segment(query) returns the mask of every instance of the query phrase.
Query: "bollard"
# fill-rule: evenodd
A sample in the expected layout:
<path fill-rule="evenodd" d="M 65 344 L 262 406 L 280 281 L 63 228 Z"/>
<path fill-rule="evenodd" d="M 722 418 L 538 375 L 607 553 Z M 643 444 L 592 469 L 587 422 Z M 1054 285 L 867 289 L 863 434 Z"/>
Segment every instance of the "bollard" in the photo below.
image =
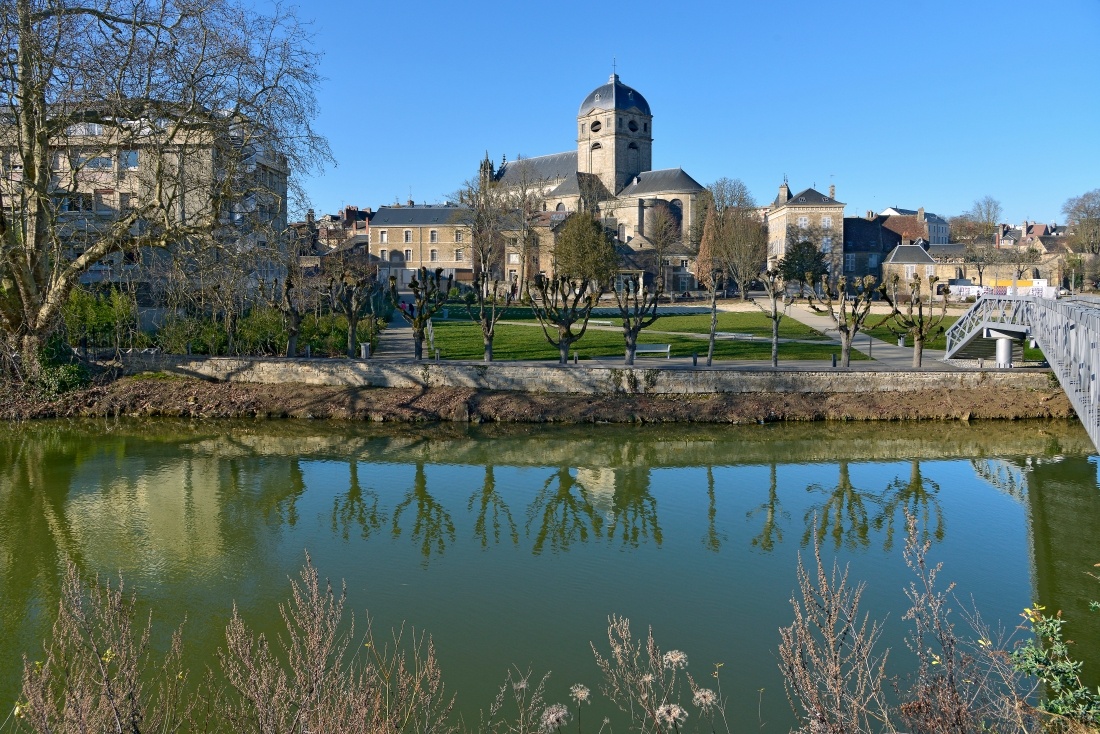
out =
<path fill-rule="evenodd" d="M 980 358 L 978 360 L 978 368 L 980 369 L 984 369 L 984 359 Z"/>
<path fill-rule="evenodd" d="M 873 338 L 869 336 L 868 339 L 868 357 L 873 359 L 872 354 L 873 343 L 874 339 Z"/>
<path fill-rule="evenodd" d="M 185 351 L 187 355 L 191 355 L 192 353 L 192 347 L 191 342 L 187 342 L 185 347 Z"/>
<path fill-rule="evenodd" d="M 443 309 L 442 310 L 442 318 L 445 319 L 449 319 L 449 309 L 445 308 Z"/>
<path fill-rule="evenodd" d="M 436 348 L 435 353 L 435 360 L 438 365 L 440 362 L 440 350 Z"/>
<path fill-rule="evenodd" d="M 834 354 L 832 354 L 832 368 L 836 369 L 837 365 L 837 356 L 834 352 Z"/>
<path fill-rule="evenodd" d="M 305 358 L 308 358 L 307 359 L 311 357 L 311 345 L 307 343 L 305 347 Z"/>
<path fill-rule="evenodd" d="M 573 354 L 573 364 L 576 365 L 578 364 L 578 355 L 576 351 L 574 351 Z"/>
<path fill-rule="evenodd" d="M 693 368 L 698 366 L 698 353 L 693 351 L 692 356 L 692 362 Z"/>
<path fill-rule="evenodd" d="M 360 359 L 367 359 L 369 356 L 369 351 L 370 347 L 369 343 L 360 343 Z"/>
<path fill-rule="evenodd" d="M 900 347 L 904 347 L 906 346 L 906 342 L 905 337 L 904 335 L 898 337 L 898 346 Z"/>

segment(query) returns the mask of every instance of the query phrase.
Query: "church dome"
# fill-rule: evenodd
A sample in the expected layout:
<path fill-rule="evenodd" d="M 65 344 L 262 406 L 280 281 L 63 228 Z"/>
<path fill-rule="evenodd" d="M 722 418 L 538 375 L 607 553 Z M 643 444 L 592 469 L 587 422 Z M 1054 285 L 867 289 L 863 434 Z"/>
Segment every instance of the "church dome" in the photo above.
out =
<path fill-rule="evenodd" d="M 589 93 L 581 105 L 578 113 L 578 117 L 586 115 L 595 108 L 621 110 L 629 110 L 636 107 L 643 115 L 652 116 L 648 103 L 640 93 L 632 88 L 621 83 L 617 74 L 612 74 L 608 83 L 601 86 Z"/>

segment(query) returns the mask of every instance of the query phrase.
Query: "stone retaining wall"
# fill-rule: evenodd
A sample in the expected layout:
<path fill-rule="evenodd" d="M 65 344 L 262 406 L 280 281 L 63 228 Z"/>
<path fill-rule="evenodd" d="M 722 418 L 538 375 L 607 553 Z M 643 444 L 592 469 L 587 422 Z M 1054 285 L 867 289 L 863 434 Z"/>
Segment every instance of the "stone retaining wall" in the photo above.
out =
<path fill-rule="evenodd" d="M 886 371 L 790 371 L 759 369 L 743 370 L 669 367 L 655 368 L 544 364 L 488 363 L 445 363 L 368 360 L 203 357 L 135 353 L 123 355 L 124 373 L 164 372 L 220 381 L 271 384 L 291 383 L 322 386 L 410 388 L 415 387 L 463 387 L 481 390 L 584 394 L 642 394 L 661 395 L 768 392 L 773 393 L 842 393 L 908 391 L 935 389 L 970 389 L 980 386 L 1003 386 L 1007 388 L 1049 390 L 1053 385 L 1048 371 L 1030 370 L 978 371 L 972 370 L 908 372 Z"/>

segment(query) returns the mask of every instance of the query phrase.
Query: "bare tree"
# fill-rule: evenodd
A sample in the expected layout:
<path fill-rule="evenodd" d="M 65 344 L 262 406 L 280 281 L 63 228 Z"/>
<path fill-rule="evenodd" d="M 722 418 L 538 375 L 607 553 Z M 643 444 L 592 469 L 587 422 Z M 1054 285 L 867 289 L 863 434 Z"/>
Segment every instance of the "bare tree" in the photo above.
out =
<path fill-rule="evenodd" d="M 603 288 L 588 278 L 572 278 L 564 275 L 550 278 L 540 275 L 533 280 L 535 292 L 531 307 L 548 342 L 559 349 L 559 364 L 567 364 L 570 347 L 584 336 L 592 311 L 598 303 Z M 579 323 L 579 330 L 573 330 Z"/>
<path fill-rule="evenodd" d="M 484 349 L 484 362 L 493 361 L 493 345 L 496 325 L 512 303 L 512 293 L 510 287 L 501 288 L 499 280 L 490 280 L 489 274 L 483 271 L 474 277 L 474 291 L 466 293 L 465 300 L 466 308 L 470 318 L 478 323 L 482 332 Z M 476 303 L 476 316 L 474 309 Z"/>
<path fill-rule="evenodd" d="M 329 296 L 333 310 L 346 316 L 347 320 L 347 356 L 355 359 L 358 334 L 358 323 L 365 315 L 370 319 L 368 340 L 373 339 L 375 326 L 374 313 L 368 314 L 373 308 L 375 297 L 381 293 L 381 286 L 372 275 L 345 270 L 340 277 L 330 279 L 328 289 Z"/>
<path fill-rule="evenodd" d="M 519 285 L 523 288 L 530 278 L 528 270 L 532 256 L 533 246 L 537 240 L 531 226 L 533 217 L 542 209 L 545 198 L 546 181 L 538 176 L 537 170 L 527 159 L 520 157 L 508 167 L 516 172 L 509 176 L 503 201 L 511 217 L 509 230 L 516 234 L 515 241 L 520 257 Z"/>
<path fill-rule="evenodd" d="M 994 266 L 1001 261 L 1000 251 L 988 245 L 971 241 L 966 243 L 963 257 L 966 264 L 973 266 L 978 274 L 980 286 L 984 285 L 984 273 L 990 266 Z"/>
<path fill-rule="evenodd" d="M 766 308 L 757 303 L 758 307 L 767 314 L 772 323 L 772 332 L 771 341 L 772 345 L 771 358 L 773 368 L 778 366 L 779 327 L 784 315 L 785 307 L 792 303 L 793 299 L 787 292 L 787 283 L 780 269 L 770 269 L 762 272 L 759 277 L 767 296 L 768 304 Z"/>
<path fill-rule="evenodd" d="M 653 250 L 655 274 L 658 288 L 664 291 L 668 286 L 668 261 L 670 249 L 680 240 L 680 224 L 677 218 L 665 203 L 659 203 L 653 210 L 645 228 L 645 238 L 652 244 Z"/>
<path fill-rule="evenodd" d="M 432 318 L 446 303 L 453 281 L 453 276 L 449 276 L 444 282 L 442 278 L 442 268 L 438 268 L 433 272 L 422 266 L 417 272 L 417 277 L 409 281 L 408 286 L 413 296 L 413 303 L 406 308 L 402 308 L 398 293 L 396 276 L 390 275 L 388 297 L 401 315 L 412 327 L 414 342 L 414 360 L 421 360 L 423 355 L 423 343 L 428 326 Z"/>
<path fill-rule="evenodd" d="M 637 278 L 628 278 L 623 281 L 621 289 L 614 290 L 621 317 L 625 344 L 625 365 L 630 366 L 634 364 L 637 345 L 637 338 L 641 330 L 651 325 L 658 319 L 657 302 L 661 292 L 661 284 L 659 280 L 651 287 L 644 286 Z"/>
<path fill-rule="evenodd" d="M 487 284 L 499 276 L 504 257 L 504 230 L 510 226 L 510 198 L 503 188 L 484 172 L 466 182 L 457 194 L 457 200 L 467 208 L 456 209 L 452 217 L 453 223 L 469 230 L 476 277 L 483 272 L 487 275 L 482 284 Z"/>
<path fill-rule="evenodd" d="M 1067 224 L 1070 238 L 1076 251 L 1094 254 L 1100 254 L 1100 187 L 1077 197 L 1072 197 L 1064 203 L 1062 210 L 1067 218 Z"/>
<path fill-rule="evenodd" d="M 309 47 L 310 35 L 287 7 L 277 5 L 267 17 L 234 0 L 93 0 L 82 4 L 41 0 L 14 0 L 0 14 L 3 60 L 0 64 L 0 101 L 7 109 L 0 127 L 0 147 L 17 174 L 4 179 L 0 192 L 0 329 L 20 341 L 24 358 L 34 365 L 41 345 L 56 326 L 68 294 L 88 269 L 112 255 L 184 242 L 240 241 L 249 219 L 278 218 L 289 192 L 299 192 L 295 179 L 329 157 L 326 143 L 312 128 L 319 57 Z M 117 170 L 134 183 L 104 186 Z M 114 187 L 122 193 L 100 193 Z"/>
<path fill-rule="evenodd" d="M 933 301 L 934 287 L 938 279 L 935 275 L 928 278 L 927 301 L 924 296 L 922 276 L 915 274 L 908 284 L 908 290 L 906 307 L 903 313 L 900 307 L 898 289 L 901 280 L 899 275 L 895 273 L 892 278 L 880 286 L 879 291 L 891 307 L 891 313 L 883 321 L 896 336 L 908 335 L 913 343 L 913 354 L 912 367 L 917 369 L 921 368 L 923 348 L 926 341 L 944 331 L 942 323 L 946 315 L 947 299 L 943 298 L 937 313 Z"/>
<path fill-rule="evenodd" d="M 713 249 L 713 256 L 721 263 L 728 278 L 737 283 L 742 300 L 746 300 L 749 283 L 758 275 L 767 258 L 767 241 L 765 225 L 757 211 L 756 204 L 745 184 L 738 179 L 723 178 L 709 185 L 710 198 L 717 216 Z"/>
<path fill-rule="evenodd" d="M 1003 210 L 999 201 L 988 195 L 980 199 L 976 200 L 970 209 L 966 212 L 965 216 L 976 225 L 978 235 L 984 238 L 992 238 L 1003 216 Z"/>
<path fill-rule="evenodd" d="M 875 277 L 870 275 L 855 280 L 853 293 L 849 294 L 847 277 L 842 275 L 833 287 L 826 276 L 822 276 L 819 285 L 821 296 L 810 296 L 809 304 L 815 311 L 828 313 L 837 329 L 841 344 L 841 366 L 847 369 L 850 365 L 850 355 L 853 342 L 869 316 L 875 291 Z M 821 306 L 814 305 L 816 300 Z"/>

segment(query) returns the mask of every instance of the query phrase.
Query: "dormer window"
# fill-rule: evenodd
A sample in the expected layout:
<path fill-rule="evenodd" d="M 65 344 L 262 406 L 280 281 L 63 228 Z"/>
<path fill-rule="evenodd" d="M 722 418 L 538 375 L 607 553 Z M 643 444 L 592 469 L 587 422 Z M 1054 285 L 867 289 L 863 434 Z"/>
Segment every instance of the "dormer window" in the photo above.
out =
<path fill-rule="evenodd" d="M 600 102 L 601 97 L 600 93 L 597 92 L 594 96 L 594 101 L 598 102 L 599 100 Z"/>
<path fill-rule="evenodd" d="M 804 197 L 800 197 L 796 200 L 801 203 L 806 201 L 806 198 Z"/>

